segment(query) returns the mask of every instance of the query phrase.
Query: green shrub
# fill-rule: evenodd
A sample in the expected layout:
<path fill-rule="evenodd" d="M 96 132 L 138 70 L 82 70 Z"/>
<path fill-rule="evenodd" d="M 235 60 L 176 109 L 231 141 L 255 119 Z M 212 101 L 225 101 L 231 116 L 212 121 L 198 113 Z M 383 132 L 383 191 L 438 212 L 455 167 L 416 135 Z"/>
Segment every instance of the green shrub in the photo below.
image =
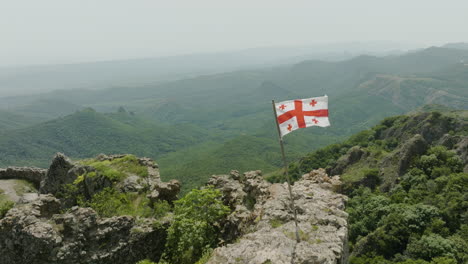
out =
<path fill-rule="evenodd" d="M 211 257 L 213 250 L 211 249 L 209 249 L 205 251 L 202 256 L 195 264 L 206 264 Z"/>
<path fill-rule="evenodd" d="M 101 217 L 108 217 L 122 215 L 126 215 L 146 217 L 153 217 L 157 218 L 163 216 L 170 211 L 170 205 L 165 201 L 161 201 L 153 204 L 151 208 L 149 199 L 143 195 L 135 193 L 122 193 L 112 188 L 106 188 L 94 195 L 90 201 L 80 202 L 79 206 L 88 206 L 94 209 Z"/>
<path fill-rule="evenodd" d="M 283 221 L 282 221 L 278 219 L 271 219 L 269 222 L 272 228 L 276 228 L 282 226 L 284 224 Z"/>
<path fill-rule="evenodd" d="M 457 264 L 457 261 L 455 259 L 444 257 L 438 257 L 433 259 L 432 258 L 431 264 Z"/>
<path fill-rule="evenodd" d="M 12 207 L 13 209 L 14 203 L 15 202 L 9 201 L 4 201 L 0 202 L 0 219 L 2 219 L 7 213 Z"/>
<path fill-rule="evenodd" d="M 99 173 L 99 174 L 108 178 L 112 181 L 119 181 L 125 178 L 129 174 L 134 174 L 143 177 L 147 177 L 148 175 L 147 167 L 139 164 L 137 157 L 133 155 L 127 155 L 123 157 L 115 159 L 111 161 L 108 160 L 100 161 L 93 159 L 89 160 L 85 160 L 81 162 L 82 164 L 94 167 Z M 92 177 L 94 172 L 90 172 L 87 176 Z"/>
<path fill-rule="evenodd" d="M 94 167 L 99 173 L 101 175 L 108 178 L 109 179 L 114 182 L 119 181 L 125 178 L 126 174 L 116 169 L 111 166 L 111 162 L 107 160 L 103 161 L 96 161 L 84 164 Z"/>
<path fill-rule="evenodd" d="M 168 235 L 164 257 L 167 260 L 172 263 L 189 264 L 193 263 L 200 259 L 205 252 L 216 245 L 218 241 L 218 222 L 229 213 L 230 209 L 221 202 L 221 193 L 217 190 L 210 188 L 200 190 L 193 190 L 181 199 L 175 202 L 174 215 L 175 213 L 174 221 L 168 230 Z"/>
<path fill-rule="evenodd" d="M 148 172 L 147 167 L 139 164 L 138 159 L 136 156 L 132 155 L 126 155 L 124 157 L 112 160 L 111 165 L 113 167 L 121 171 L 127 172 L 128 173 L 135 174 L 142 177 L 146 177 L 148 176 Z"/>
<path fill-rule="evenodd" d="M 143 260 L 136 263 L 137 264 L 158 264 L 156 263 L 155 263 L 149 260 Z"/>

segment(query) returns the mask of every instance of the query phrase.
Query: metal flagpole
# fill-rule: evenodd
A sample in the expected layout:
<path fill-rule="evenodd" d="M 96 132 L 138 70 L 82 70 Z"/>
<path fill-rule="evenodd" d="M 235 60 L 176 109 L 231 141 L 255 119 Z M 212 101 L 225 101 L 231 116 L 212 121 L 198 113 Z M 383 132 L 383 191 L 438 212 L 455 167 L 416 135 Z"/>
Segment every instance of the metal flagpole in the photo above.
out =
<path fill-rule="evenodd" d="M 299 231 L 298 223 L 297 218 L 297 211 L 295 206 L 294 201 L 291 184 L 292 181 L 289 175 L 288 170 L 288 165 L 286 160 L 283 142 L 277 116 L 277 112 L 274 100 L 272 100 L 272 104 L 277 128 L 278 131 L 279 141 L 281 148 L 282 157 L 284 165 L 285 173 L 287 181 L 291 204 L 290 205 L 294 213 L 294 220 L 296 229 L 295 232 L 296 236 L 296 240 L 298 243 L 300 242 Z"/>

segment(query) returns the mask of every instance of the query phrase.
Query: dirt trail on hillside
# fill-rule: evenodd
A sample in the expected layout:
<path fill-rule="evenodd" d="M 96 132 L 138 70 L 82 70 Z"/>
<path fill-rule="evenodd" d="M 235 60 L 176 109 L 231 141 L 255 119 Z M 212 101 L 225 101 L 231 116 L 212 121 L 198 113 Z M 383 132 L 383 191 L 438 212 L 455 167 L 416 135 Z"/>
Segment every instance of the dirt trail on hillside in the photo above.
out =
<path fill-rule="evenodd" d="M 0 189 L 4 190 L 3 191 L 3 194 L 7 196 L 8 198 L 14 202 L 17 202 L 20 198 L 21 197 L 17 195 L 15 188 L 14 188 L 16 184 L 16 180 L 0 180 Z"/>

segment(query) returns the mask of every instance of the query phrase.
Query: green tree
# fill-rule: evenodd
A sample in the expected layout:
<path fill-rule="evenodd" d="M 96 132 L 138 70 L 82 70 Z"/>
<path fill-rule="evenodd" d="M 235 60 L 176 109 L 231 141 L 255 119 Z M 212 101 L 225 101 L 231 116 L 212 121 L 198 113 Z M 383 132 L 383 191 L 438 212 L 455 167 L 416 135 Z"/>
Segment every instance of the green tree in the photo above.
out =
<path fill-rule="evenodd" d="M 407 250 L 409 255 L 415 258 L 419 258 L 427 260 L 430 260 L 435 257 L 448 257 L 455 258 L 456 254 L 456 249 L 455 244 L 451 240 L 443 238 L 439 235 L 435 234 L 431 234 L 427 235 L 423 235 L 422 237 L 415 237 L 411 239 L 408 245 Z"/>

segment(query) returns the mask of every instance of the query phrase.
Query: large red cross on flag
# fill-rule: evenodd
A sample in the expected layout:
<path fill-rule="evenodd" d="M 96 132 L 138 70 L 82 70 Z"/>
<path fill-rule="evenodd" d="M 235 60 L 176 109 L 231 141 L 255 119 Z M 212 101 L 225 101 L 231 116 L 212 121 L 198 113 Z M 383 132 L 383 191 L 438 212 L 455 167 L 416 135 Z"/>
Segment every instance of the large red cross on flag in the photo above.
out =
<path fill-rule="evenodd" d="M 327 127 L 331 125 L 328 118 L 328 99 L 327 95 L 322 97 L 317 97 L 304 99 L 292 100 L 275 103 L 278 124 L 280 129 L 281 137 L 297 129 L 313 126 Z"/>

